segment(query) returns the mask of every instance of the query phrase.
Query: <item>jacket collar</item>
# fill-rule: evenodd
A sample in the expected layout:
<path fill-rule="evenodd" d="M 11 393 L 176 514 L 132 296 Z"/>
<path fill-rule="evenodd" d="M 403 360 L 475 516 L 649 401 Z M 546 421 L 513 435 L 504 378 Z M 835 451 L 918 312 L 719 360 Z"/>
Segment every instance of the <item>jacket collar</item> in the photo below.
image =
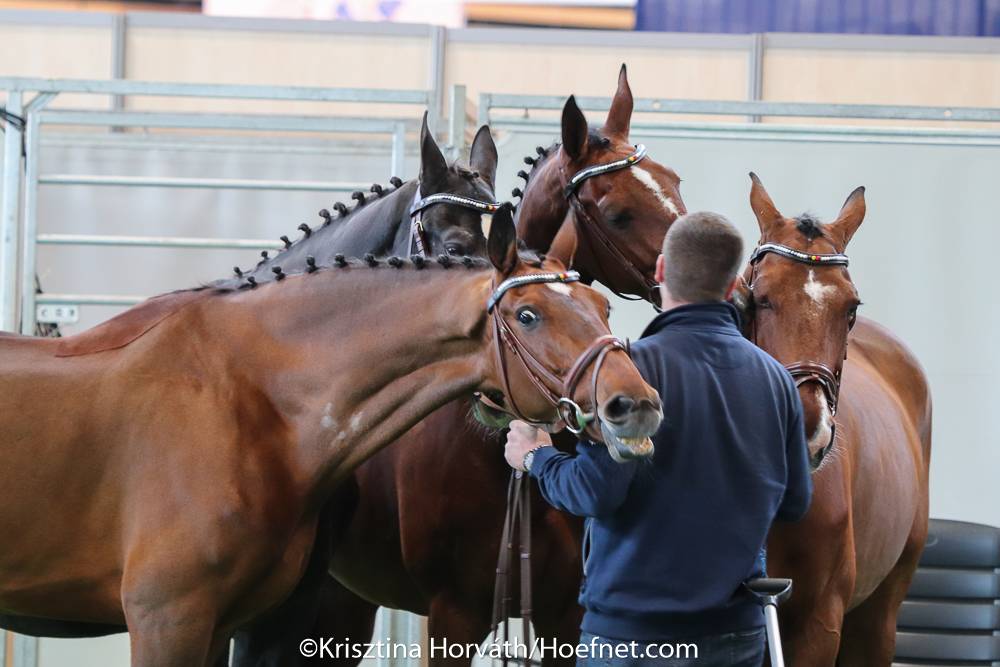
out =
<path fill-rule="evenodd" d="M 673 308 L 658 315 L 653 319 L 643 332 L 641 338 L 645 338 L 655 334 L 667 327 L 689 327 L 735 335 L 741 335 L 739 311 L 730 303 L 719 301 L 688 304 Z"/>

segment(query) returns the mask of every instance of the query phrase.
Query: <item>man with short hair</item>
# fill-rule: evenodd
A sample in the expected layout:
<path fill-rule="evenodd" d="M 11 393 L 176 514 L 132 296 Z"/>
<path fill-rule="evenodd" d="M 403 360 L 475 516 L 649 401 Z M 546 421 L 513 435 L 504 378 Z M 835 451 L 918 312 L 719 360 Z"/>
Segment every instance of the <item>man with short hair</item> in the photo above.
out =
<path fill-rule="evenodd" d="M 633 359 L 645 379 L 660 392 L 665 418 L 653 439 L 655 450 L 652 461 L 614 463 L 605 446 L 583 441 L 574 457 L 552 448 L 548 435 L 521 422 L 513 422 L 504 453 L 513 468 L 526 471 L 537 480 L 543 497 L 556 508 L 585 517 L 583 581 L 579 600 L 585 609 L 578 665 L 690 665 L 700 667 L 761 667 L 766 639 L 761 605 L 742 587 L 746 580 L 765 575 L 764 544 L 773 520 L 800 520 L 809 506 L 812 489 L 800 399 L 786 368 L 741 336 L 737 311 L 727 301 L 737 282 L 743 243 L 737 230 L 722 215 L 693 212 L 671 225 L 655 270 L 664 308 L 632 347 Z"/>

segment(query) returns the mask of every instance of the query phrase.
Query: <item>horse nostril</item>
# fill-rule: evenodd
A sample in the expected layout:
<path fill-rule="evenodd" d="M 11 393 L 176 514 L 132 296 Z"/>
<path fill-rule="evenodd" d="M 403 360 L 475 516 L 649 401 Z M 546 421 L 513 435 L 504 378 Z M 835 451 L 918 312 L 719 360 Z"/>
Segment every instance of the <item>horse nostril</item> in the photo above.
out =
<path fill-rule="evenodd" d="M 604 415 L 606 419 L 613 421 L 624 419 L 634 408 L 637 403 L 632 399 L 623 395 L 618 395 L 609 400 L 604 410 Z"/>

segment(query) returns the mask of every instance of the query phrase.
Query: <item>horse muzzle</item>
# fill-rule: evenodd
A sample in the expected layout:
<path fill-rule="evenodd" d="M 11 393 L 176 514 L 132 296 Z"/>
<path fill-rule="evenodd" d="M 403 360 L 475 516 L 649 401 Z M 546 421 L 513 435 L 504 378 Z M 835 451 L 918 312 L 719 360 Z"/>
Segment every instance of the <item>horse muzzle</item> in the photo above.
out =
<path fill-rule="evenodd" d="M 612 458 L 619 463 L 629 460 L 650 458 L 654 452 L 654 446 L 651 438 L 658 428 L 662 420 L 662 411 L 658 401 L 646 398 L 636 400 L 628 397 L 619 395 L 611 398 L 599 410 L 601 436 Z"/>

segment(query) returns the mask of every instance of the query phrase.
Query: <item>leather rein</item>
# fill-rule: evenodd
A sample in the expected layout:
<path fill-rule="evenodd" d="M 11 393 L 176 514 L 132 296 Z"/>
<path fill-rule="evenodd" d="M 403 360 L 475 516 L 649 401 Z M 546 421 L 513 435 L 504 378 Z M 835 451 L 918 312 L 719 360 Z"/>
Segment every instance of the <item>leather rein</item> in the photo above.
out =
<path fill-rule="evenodd" d="M 588 178 L 632 167 L 645 157 L 648 149 L 642 144 L 636 144 L 634 152 L 624 158 L 608 163 L 585 168 L 569 178 L 564 190 L 564 194 L 574 212 L 574 222 L 579 232 L 578 237 L 586 237 L 594 259 L 599 262 L 600 253 L 594 252 L 594 242 L 610 254 L 615 263 L 619 266 L 638 284 L 646 287 L 648 295 L 627 295 L 610 288 L 613 293 L 626 300 L 651 300 L 654 304 L 654 308 L 659 309 L 650 297 L 656 295 L 658 287 L 656 281 L 645 275 L 619 246 L 610 237 L 598 220 L 598 216 L 592 215 L 578 193 L 579 189 Z M 583 233 L 583 227 L 587 228 L 587 234 Z"/>
<path fill-rule="evenodd" d="M 797 388 L 809 382 L 817 383 L 823 392 L 832 419 L 836 417 L 841 384 L 842 366 L 832 369 L 822 362 L 808 360 L 794 362 L 785 365 Z M 774 254 L 796 262 L 814 266 L 849 266 L 849 256 L 840 253 L 824 254 L 816 254 L 806 253 L 778 243 L 765 243 L 757 246 L 750 257 L 749 263 L 752 268 L 751 279 L 747 285 L 751 295 L 756 277 L 758 263 L 767 254 Z M 822 458 L 834 444 L 836 432 L 836 420 L 831 427 L 830 442 L 818 453 Z M 756 346 L 756 317 L 750 319 L 750 339 Z M 847 356 L 846 344 L 844 358 Z"/>

